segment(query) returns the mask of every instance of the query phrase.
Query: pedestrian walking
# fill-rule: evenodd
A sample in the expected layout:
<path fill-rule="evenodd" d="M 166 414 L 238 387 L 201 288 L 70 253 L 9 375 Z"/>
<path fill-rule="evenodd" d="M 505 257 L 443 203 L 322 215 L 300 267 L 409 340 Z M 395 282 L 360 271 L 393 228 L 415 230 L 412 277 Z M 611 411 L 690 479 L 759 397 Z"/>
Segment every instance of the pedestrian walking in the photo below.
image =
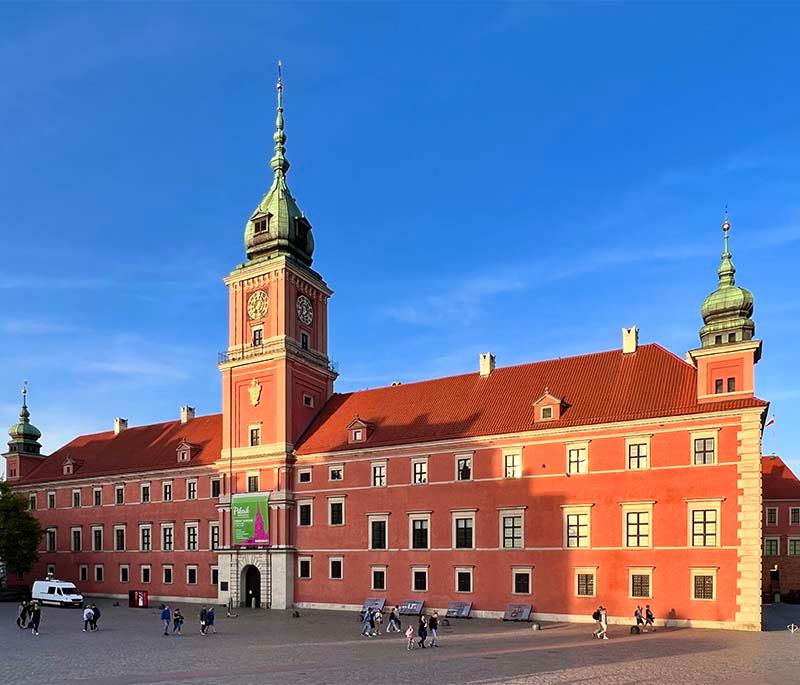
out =
<path fill-rule="evenodd" d="M 92 620 L 91 627 L 92 631 L 98 631 L 98 622 L 101 615 L 100 609 L 98 608 L 96 604 L 92 603 L 91 605 L 92 615 Z"/>
<path fill-rule="evenodd" d="M 369 637 L 371 636 L 372 624 L 373 621 L 371 612 L 369 608 L 365 608 L 363 617 L 363 621 L 361 635 Z"/>
<path fill-rule="evenodd" d="M 593 632 L 593 637 L 598 638 L 601 631 L 601 622 L 600 624 L 602 605 L 599 605 L 597 609 L 592 613 L 592 618 L 596 623 L 595 629 Z"/>
<path fill-rule="evenodd" d="M 38 604 L 39 603 L 34 602 L 30 614 L 30 625 L 32 634 L 39 635 L 39 627 L 41 619 L 41 609 Z"/>
<path fill-rule="evenodd" d="M 216 635 L 215 620 L 215 611 L 214 607 L 209 607 L 207 613 L 207 630 L 210 629 Z"/>
<path fill-rule="evenodd" d="M 374 613 L 374 617 L 375 631 L 379 637 L 382 633 L 382 625 L 383 621 L 381 609 L 376 609 Z"/>
<path fill-rule="evenodd" d="M 644 625 L 644 621 L 643 612 L 641 606 L 637 606 L 634 615 L 636 623 L 636 626 L 643 630 Z"/>
<path fill-rule="evenodd" d="M 431 640 L 430 647 L 437 647 L 439 646 L 437 642 L 438 638 L 438 626 L 439 620 L 438 611 L 434 610 L 433 613 L 428 622 L 428 626 L 431 636 Z"/>
<path fill-rule="evenodd" d="M 172 616 L 169 607 L 166 605 L 164 605 L 161 612 L 161 620 L 163 624 L 164 630 L 164 634 L 166 637 L 169 633 L 169 629 Z"/>
<path fill-rule="evenodd" d="M 608 625 L 608 619 L 607 610 L 604 606 L 600 606 L 600 631 L 597 637 L 605 640 L 609 639 L 607 635 Z"/>
<path fill-rule="evenodd" d="M 414 630 L 411 624 L 406 629 L 405 633 L 407 640 L 407 650 L 414 650 Z"/>
<path fill-rule="evenodd" d="M 399 607 L 395 606 L 391 611 L 387 628 L 387 633 L 392 632 L 401 632 L 401 626 L 399 614 Z"/>
<path fill-rule="evenodd" d="M 83 618 L 84 624 L 82 632 L 87 632 L 87 629 L 93 630 L 92 626 L 93 622 L 93 613 L 91 607 L 87 606 L 83 612 Z"/>
<path fill-rule="evenodd" d="M 20 629 L 24 629 L 26 626 L 28 614 L 28 604 L 26 601 L 22 601 L 18 608 L 18 615 L 16 620 L 16 624 Z"/>
<path fill-rule="evenodd" d="M 173 615 L 173 634 L 176 633 L 180 636 L 182 634 L 182 625 L 184 621 L 184 618 L 180 611 L 180 609 L 176 608 Z"/>
<path fill-rule="evenodd" d="M 206 606 L 202 607 L 199 615 L 200 623 L 200 632 L 202 635 L 206 635 L 207 621 L 207 611 Z"/>
<path fill-rule="evenodd" d="M 421 648 L 426 648 L 425 642 L 427 638 L 428 633 L 427 628 L 427 621 L 426 617 L 422 614 L 419 621 L 417 633 L 419 637 L 419 641 L 418 643 Z"/>
<path fill-rule="evenodd" d="M 649 603 L 645 610 L 645 631 L 649 625 L 654 633 L 656 629 L 654 622 L 654 615 L 651 609 Z"/>

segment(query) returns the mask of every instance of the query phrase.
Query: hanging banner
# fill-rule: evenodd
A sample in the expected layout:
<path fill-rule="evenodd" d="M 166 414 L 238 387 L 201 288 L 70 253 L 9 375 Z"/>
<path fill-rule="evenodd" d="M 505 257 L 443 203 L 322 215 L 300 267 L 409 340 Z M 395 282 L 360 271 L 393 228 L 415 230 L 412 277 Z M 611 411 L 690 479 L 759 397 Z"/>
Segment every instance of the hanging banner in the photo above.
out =
<path fill-rule="evenodd" d="M 249 493 L 247 494 L 233 495 L 231 504 L 233 537 L 233 542 L 235 546 L 249 547 L 270 546 L 269 519 L 269 493 Z"/>

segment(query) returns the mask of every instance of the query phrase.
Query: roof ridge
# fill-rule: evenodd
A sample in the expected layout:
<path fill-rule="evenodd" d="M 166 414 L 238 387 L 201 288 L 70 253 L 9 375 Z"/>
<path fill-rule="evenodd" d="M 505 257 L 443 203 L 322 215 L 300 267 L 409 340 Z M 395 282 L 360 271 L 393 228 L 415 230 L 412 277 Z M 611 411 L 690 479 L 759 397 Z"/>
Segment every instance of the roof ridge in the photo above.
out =
<path fill-rule="evenodd" d="M 154 423 L 131 426 L 120 432 L 122 434 L 158 426 L 165 426 L 170 424 L 179 423 L 181 420 L 179 416 L 178 418 L 166 421 L 154 422 Z M 55 450 L 53 454 L 81 438 L 87 438 L 99 436 L 103 436 L 114 432 L 113 428 L 108 430 L 77 435 L 71 440 Z M 222 416 L 222 411 L 210 414 L 196 416 L 188 421 L 187 424 L 197 420 L 213 418 Z"/>

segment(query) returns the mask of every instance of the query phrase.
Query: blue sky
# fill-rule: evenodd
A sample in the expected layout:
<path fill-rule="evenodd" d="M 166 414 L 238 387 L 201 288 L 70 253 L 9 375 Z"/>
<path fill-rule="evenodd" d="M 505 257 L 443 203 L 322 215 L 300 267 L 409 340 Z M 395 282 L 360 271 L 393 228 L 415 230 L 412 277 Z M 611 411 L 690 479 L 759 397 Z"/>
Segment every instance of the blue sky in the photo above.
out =
<path fill-rule="evenodd" d="M 620 327 L 637 324 L 644 342 L 657 341 L 680 355 L 698 344 L 700 302 L 715 287 L 723 207 L 729 205 L 738 282 L 755 293 L 757 334 L 765 342 L 756 385 L 778 420 L 764 442 L 800 468 L 796 343 L 800 329 L 795 256 L 800 245 L 800 6 L 759 3 L 423 4 L 419 3 L 0 4 L 0 228 L 4 250 L 0 323 L 0 415 L 8 426 L 16 420 L 21 381 L 29 378 L 31 410 L 49 451 L 81 432 L 109 429 L 118 414 L 137 424 L 173 419 L 185 402 L 208 414 L 221 406 L 216 354 L 226 346 L 226 291 L 221 279 L 243 258 L 243 224 L 269 184 L 276 59 L 284 60 L 289 185 L 316 230 L 315 266 L 336 292 L 331 302 L 331 355 L 340 363 L 339 391 L 476 370 L 478 352 L 492 350 L 502 365 L 620 347 Z"/>

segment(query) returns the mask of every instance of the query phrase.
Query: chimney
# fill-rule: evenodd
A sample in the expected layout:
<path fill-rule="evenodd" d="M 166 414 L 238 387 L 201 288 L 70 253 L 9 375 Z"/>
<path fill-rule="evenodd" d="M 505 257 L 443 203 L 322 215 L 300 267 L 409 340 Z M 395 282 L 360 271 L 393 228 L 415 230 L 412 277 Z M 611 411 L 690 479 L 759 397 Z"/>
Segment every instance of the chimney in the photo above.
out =
<path fill-rule="evenodd" d="M 638 347 L 638 339 L 639 329 L 635 326 L 622 329 L 623 353 L 626 354 L 635 353 Z"/>
<path fill-rule="evenodd" d="M 114 431 L 115 435 L 119 435 L 120 433 L 128 428 L 128 420 L 117 416 L 114 420 Z"/>
<path fill-rule="evenodd" d="M 180 419 L 182 424 L 187 424 L 190 420 L 195 418 L 196 414 L 195 408 L 187 405 L 185 405 L 180 408 Z"/>
<path fill-rule="evenodd" d="M 495 358 L 494 354 L 488 352 L 479 354 L 479 359 L 480 377 L 488 377 L 495 368 Z"/>

